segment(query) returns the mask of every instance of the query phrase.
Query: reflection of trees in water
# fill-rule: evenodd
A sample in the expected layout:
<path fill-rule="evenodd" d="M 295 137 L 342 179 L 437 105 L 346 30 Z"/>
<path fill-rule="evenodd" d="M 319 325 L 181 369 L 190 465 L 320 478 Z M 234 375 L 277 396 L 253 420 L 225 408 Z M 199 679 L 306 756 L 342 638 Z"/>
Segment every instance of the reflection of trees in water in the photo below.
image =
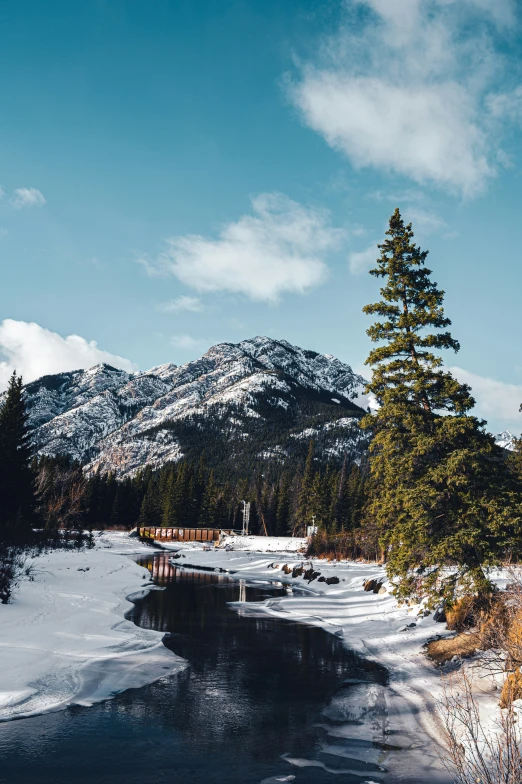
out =
<path fill-rule="evenodd" d="M 317 628 L 269 617 L 243 616 L 230 610 L 226 602 L 238 601 L 242 590 L 247 601 L 260 600 L 269 595 L 285 595 L 284 589 L 242 587 L 226 576 L 205 572 L 192 572 L 171 566 L 165 557 L 149 559 L 147 564 L 153 574 L 157 574 L 166 590 L 151 592 L 146 599 L 138 603 L 132 617 L 138 625 L 171 633 L 165 645 L 190 662 L 190 667 L 174 679 L 152 685 L 147 703 L 155 713 L 154 721 L 165 722 L 180 732 L 188 745 L 216 753 L 226 750 L 257 760 L 266 759 L 268 753 L 280 754 L 296 746 L 296 737 L 310 754 L 317 740 L 317 730 L 312 726 L 320 720 L 321 713 L 347 676 L 383 681 L 383 670 L 373 668 L 345 649 L 337 638 Z M 134 697 L 129 710 L 141 710 Z"/>

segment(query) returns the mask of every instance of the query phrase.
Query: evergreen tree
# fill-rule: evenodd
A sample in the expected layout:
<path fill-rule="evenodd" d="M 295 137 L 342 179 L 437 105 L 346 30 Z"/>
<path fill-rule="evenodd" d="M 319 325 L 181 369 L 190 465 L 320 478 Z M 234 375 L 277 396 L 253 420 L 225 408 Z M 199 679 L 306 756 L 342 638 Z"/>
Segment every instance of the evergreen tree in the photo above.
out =
<path fill-rule="evenodd" d="M 23 541 L 30 536 L 34 515 L 35 498 L 34 491 L 34 477 L 31 467 L 31 450 L 22 382 L 22 378 L 13 373 L 9 381 L 5 402 L 0 411 L 0 540 L 17 539 Z"/>
<path fill-rule="evenodd" d="M 313 483 L 315 475 L 314 460 L 314 453 L 315 445 L 313 440 L 310 440 L 309 445 L 299 497 L 294 528 L 294 532 L 299 529 L 306 531 L 306 526 L 311 523 L 309 515 L 314 512 L 310 510 L 310 503 Z"/>
<path fill-rule="evenodd" d="M 286 472 L 281 479 L 278 486 L 277 502 L 275 514 L 275 535 L 280 536 L 288 535 L 290 528 L 290 496 L 291 492 L 289 475 Z"/>
<path fill-rule="evenodd" d="M 371 351 L 367 361 L 374 373 L 366 391 L 374 393 L 381 406 L 376 413 L 365 417 L 361 424 L 374 432 L 371 447 L 371 498 L 366 511 L 380 529 L 387 556 L 387 568 L 400 596 L 419 595 L 441 596 L 451 603 L 457 586 L 475 591 L 491 589 L 482 568 L 498 562 L 507 547 L 513 547 L 518 521 L 519 500 L 505 463 L 491 436 L 484 431 L 484 423 L 469 414 L 474 402 L 468 386 L 460 383 L 443 368 L 439 350 L 460 348 L 447 329 L 450 323 L 442 307 L 444 294 L 431 279 L 431 272 L 425 265 L 427 253 L 414 244 L 411 225 L 405 226 L 398 209 L 391 218 L 386 240 L 380 247 L 381 255 L 370 274 L 384 280 L 380 301 L 365 307 L 363 312 L 380 317 L 367 331 L 372 341 L 381 344 Z"/>
<path fill-rule="evenodd" d="M 141 506 L 138 521 L 139 527 L 157 526 L 161 524 L 161 518 L 162 510 L 161 508 L 157 481 L 152 477 L 149 481 Z"/>
<path fill-rule="evenodd" d="M 315 520 L 315 525 L 323 529 L 329 528 L 329 516 L 330 500 L 329 496 L 330 484 L 330 475 L 327 469 L 324 475 L 320 471 L 316 471 L 312 483 L 308 499 L 308 506 L 307 515 L 305 519 L 305 526 L 312 525 Z"/>

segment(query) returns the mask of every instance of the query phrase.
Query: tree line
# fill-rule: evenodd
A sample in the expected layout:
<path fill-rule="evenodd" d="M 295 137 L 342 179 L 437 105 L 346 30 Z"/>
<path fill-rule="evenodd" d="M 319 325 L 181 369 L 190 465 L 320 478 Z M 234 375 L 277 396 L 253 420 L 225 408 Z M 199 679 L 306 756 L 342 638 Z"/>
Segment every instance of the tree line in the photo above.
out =
<path fill-rule="evenodd" d="M 276 536 L 302 535 L 306 525 L 316 524 L 333 533 L 353 529 L 358 525 L 364 500 L 365 479 L 363 470 L 356 465 L 344 464 L 340 470 L 331 468 L 315 458 L 315 446 L 311 441 L 306 462 L 298 471 L 281 469 L 264 473 L 261 469 L 233 481 L 219 482 L 213 469 L 207 466 L 203 455 L 196 465 L 184 459 L 169 463 L 157 470 L 147 468 L 131 478 L 119 480 L 110 474 L 95 474 L 85 480 L 83 524 L 89 528 L 113 526 L 130 528 L 145 526 L 179 527 L 184 528 L 204 527 L 236 530 L 242 527 L 242 500 L 250 501 L 251 505 L 249 530 L 254 534 Z M 53 459 L 46 458 L 39 464 L 53 465 Z"/>

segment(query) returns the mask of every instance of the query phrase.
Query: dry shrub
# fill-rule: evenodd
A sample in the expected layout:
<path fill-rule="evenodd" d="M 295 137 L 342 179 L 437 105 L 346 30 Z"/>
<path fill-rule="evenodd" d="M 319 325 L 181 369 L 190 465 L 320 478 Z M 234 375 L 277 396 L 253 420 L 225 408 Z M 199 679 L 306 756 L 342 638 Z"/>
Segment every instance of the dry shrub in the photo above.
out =
<path fill-rule="evenodd" d="M 362 529 L 356 529 L 355 531 L 331 534 L 321 530 L 311 539 L 306 553 L 308 557 L 322 558 L 328 560 L 356 560 L 361 559 L 369 561 L 382 561 L 383 554 L 375 536 Z"/>
<path fill-rule="evenodd" d="M 509 674 L 508 675 L 503 685 L 500 700 L 500 707 L 504 709 L 509 707 L 514 701 L 522 698 L 522 674 L 519 669 L 514 672 Z"/>
<path fill-rule="evenodd" d="M 520 726 L 516 720 L 510 694 L 507 701 L 506 710 L 502 712 L 493 731 L 482 724 L 477 702 L 473 693 L 473 682 L 471 676 L 462 671 L 446 684 L 440 704 L 440 711 L 445 731 L 445 749 L 441 759 L 457 784 L 520 784 L 522 780 L 522 740 Z"/>
<path fill-rule="evenodd" d="M 510 581 L 505 591 L 497 593 L 486 617 L 484 617 L 479 629 L 481 648 L 489 651 L 488 664 L 491 670 L 497 673 L 516 673 L 522 666 L 522 574 L 520 570 L 509 569 Z"/>
<path fill-rule="evenodd" d="M 453 604 L 450 608 L 446 609 L 446 614 L 447 628 L 456 631 L 461 632 L 467 629 L 473 628 L 482 623 L 485 616 L 489 613 L 491 602 L 491 597 L 480 597 L 467 595 L 462 597 Z"/>
<path fill-rule="evenodd" d="M 440 664 L 450 661 L 456 656 L 460 658 L 465 658 L 473 655 L 480 646 L 480 636 L 476 633 L 465 632 L 457 635 L 456 637 L 430 641 L 426 647 L 427 653 L 430 658 L 437 663 Z"/>

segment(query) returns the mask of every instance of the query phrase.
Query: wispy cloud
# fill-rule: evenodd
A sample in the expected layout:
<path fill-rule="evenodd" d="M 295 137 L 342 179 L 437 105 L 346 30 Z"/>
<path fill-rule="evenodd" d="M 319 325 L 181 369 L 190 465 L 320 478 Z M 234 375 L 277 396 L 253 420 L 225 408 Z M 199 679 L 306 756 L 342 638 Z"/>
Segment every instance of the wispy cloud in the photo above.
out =
<path fill-rule="evenodd" d="M 23 187 L 15 190 L 11 198 L 11 204 L 17 209 L 21 209 L 27 207 L 42 207 L 46 202 L 46 200 L 42 193 L 36 188 L 27 188 Z"/>
<path fill-rule="evenodd" d="M 197 313 L 204 311 L 204 303 L 198 298 L 185 295 L 181 295 L 175 299 L 160 303 L 156 306 L 158 311 L 165 313 L 172 313 L 185 311 Z"/>
<path fill-rule="evenodd" d="M 377 246 L 377 242 L 373 242 L 365 249 L 358 252 L 351 252 L 348 258 L 349 268 L 352 273 L 357 275 L 365 273 L 374 265 L 380 254 L 379 250 Z"/>
<path fill-rule="evenodd" d="M 127 359 L 100 349 L 94 340 L 89 341 L 78 335 L 73 334 L 65 337 L 46 329 L 36 323 L 5 319 L 0 325 L 0 354 L 4 359 L 0 361 L 0 390 L 5 388 L 13 369 L 23 376 L 24 382 L 29 382 L 43 375 L 89 367 L 104 362 L 131 372 L 137 370 L 137 366 Z"/>
<path fill-rule="evenodd" d="M 345 230 L 332 227 L 327 210 L 301 205 L 281 194 L 264 193 L 252 199 L 252 213 L 244 216 L 223 226 L 217 238 L 193 235 L 171 237 L 166 241 L 164 251 L 154 260 L 141 260 L 150 274 L 171 274 L 187 285 L 199 291 L 224 291 L 243 294 L 255 300 L 274 302 L 285 292 L 303 293 L 323 282 L 327 276 L 327 268 L 324 257 L 329 251 L 339 246 L 346 236 Z"/>
<path fill-rule="evenodd" d="M 180 334 L 176 335 L 173 335 L 170 339 L 171 344 L 178 349 L 189 351 L 202 351 L 210 346 L 210 341 L 203 338 L 195 338 L 187 334 Z"/>
<path fill-rule="evenodd" d="M 447 228 L 447 222 L 439 215 L 433 211 L 414 206 L 406 205 L 403 211 L 403 216 L 406 222 L 411 222 L 414 230 L 418 230 L 425 235 L 440 231 Z"/>
<path fill-rule="evenodd" d="M 477 413 L 486 420 L 492 420 L 501 429 L 506 427 L 513 429 L 516 436 L 522 429 L 522 416 L 519 412 L 519 407 L 522 402 L 522 385 L 512 384 L 471 372 L 458 366 L 448 368 L 461 382 L 469 384 L 477 404 Z"/>
<path fill-rule="evenodd" d="M 480 193 L 497 170 L 499 149 L 498 126 L 493 123 L 493 107 L 498 114 L 510 102 L 500 97 L 494 102 L 495 86 L 504 67 L 500 47 L 501 37 L 514 18 L 514 3 L 505 0 L 355 0 L 350 5 L 351 13 L 335 35 L 324 42 L 316 61 L 302 63 L 300 77 L 287 85 L 290 99 L 298 108 L 306 124 L 322 135 L 330 146 L 346 155 L 355 167 L 373 167 L 405 176 L 418 183 L 430 183 L 468 198 Z"/>

